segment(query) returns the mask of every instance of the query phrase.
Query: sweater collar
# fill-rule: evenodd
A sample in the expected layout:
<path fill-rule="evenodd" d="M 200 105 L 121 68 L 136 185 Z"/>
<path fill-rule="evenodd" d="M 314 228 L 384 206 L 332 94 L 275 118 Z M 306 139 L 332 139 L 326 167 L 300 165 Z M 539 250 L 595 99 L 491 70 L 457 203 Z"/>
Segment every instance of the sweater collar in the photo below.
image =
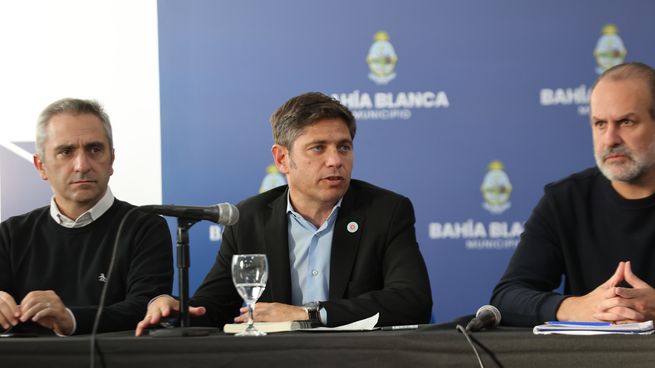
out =
<path fill-rule="evenodd" d="M 647 197 L 638 199 L 629 199 L 625 198 L 618 193 L 613 187 L 610 180 L 605 177 L 599 170 L 598 174 L 600 178 L 601 184 L 604 189 L 606 193 L 611 199 L 615 203 L 624 208 L 640 209 L 641 208 L 650 208 L 655 206 L 655 193 Z"/>
<path fill-rule="evenodd" d="M 77 228 L 86 226 L 101 217 L 112 205 L 115 198 L 109 187 L 108 187 L 104 195 L 92 208 L 81 214 L 78 218 L 73 220 L 62 214 L 57 205 L 53 196 L 51 200 L 50 209 L 50 216 L 60 225 L 67 228 Z"/>

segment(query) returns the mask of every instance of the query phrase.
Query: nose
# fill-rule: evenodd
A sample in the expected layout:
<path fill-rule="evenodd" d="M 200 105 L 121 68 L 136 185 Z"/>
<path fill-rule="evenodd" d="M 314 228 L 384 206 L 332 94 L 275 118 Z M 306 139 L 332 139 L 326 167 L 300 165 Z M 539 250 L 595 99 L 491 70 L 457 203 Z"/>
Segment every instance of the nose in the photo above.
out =
<path fill-rule="evenodd" d="M 74 170 L 77 172 L 88 172 L 90 169 L 90 164 L 89 159 L 84 151 L 77 154 L 77 155 L 74 162 Z"/>
<path fill-rule="evenodd" d="M 623 144 L 618 125 L 612 124 L 608 124 L 607 128 L 603 135 L 603 142 L 606 147 L 614 147 Z"/>
<path fill-rule="evenodd" d="M 343 163 L 343 159 L 342 154 L 337 147 L 334 147 L 329 150 L 327 154 L 326 163 L 327 167 L 341 167 Z"/>

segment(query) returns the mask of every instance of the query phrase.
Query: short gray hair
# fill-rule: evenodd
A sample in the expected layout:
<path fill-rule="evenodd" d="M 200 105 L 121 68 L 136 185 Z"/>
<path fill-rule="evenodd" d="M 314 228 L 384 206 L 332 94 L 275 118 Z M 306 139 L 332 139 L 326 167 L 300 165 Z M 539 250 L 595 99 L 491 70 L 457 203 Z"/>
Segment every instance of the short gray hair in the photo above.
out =
<path fill-rule="evenodd" d="M 36 132 L 36 150 L 43 162 L 45 162 L 45 144 L 47 140 L 47 127 L 52 117 L 58 114 L 70 114 L 74 115 L 83 114 L 91 114 L 95 116 L 101 121 L 107 136 L 110 150 L 113 150 L 113 143 L 111 123 L 109 117 L 104 110 L 101 104 L 94 100 L 89 100 L 70 98 L 63 98 L 52 103 L 45 108 L 41 113 L 37 121 Z"/>
<path fill-rule="evenodd" d="M 614 66 L 608 69 L 601 74 L 592 86 L 591 91 L 593 91 L 599 82 L 606 79 L 615 82 L 630 79 L 639 79 L 645 81 L 651 94 L 651 100 L 650 113 L 652 118 L 655 119 L 655 69 L 646 64 L 638 62 L 628 62 Z"/>
<path fill-rule="evenodd" d="M 275 143 L 290 149 L 293 143 L 302 133 L 304 128 L 320 120 L 327 119 L 341 119 L 345 123 L 349 130 L 352 139 L 354 140 L 356 129 L 356 124 L 355 119 L 351 111 L 334 98 L 318 92 L 309 92 L 290 99 L 277 109 L 272 115 L 270 119 L 272 127 L 273 138 Z"/>

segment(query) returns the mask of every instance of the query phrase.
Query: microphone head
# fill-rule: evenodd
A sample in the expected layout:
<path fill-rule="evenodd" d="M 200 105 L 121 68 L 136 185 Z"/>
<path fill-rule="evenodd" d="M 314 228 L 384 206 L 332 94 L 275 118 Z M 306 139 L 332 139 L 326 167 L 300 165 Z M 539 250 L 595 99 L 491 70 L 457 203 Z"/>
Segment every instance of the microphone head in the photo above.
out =
<path fill-rule="evenodd" d="M 237 207 L 232 204 L 228 203 L 220 203 L 215 206 L 219 208 L 219 218 L 217 223 L 223 224 L 228 226 L 233 225 L 237 223 L 239 218 L 239 211 Z"/>
<path fill-rule="evenodd" d="M 500 312 L 495 306 L 491 305 L 484 305 L 477 310 L 476 314 L 476 318 L 478 318 L 485 314 L 488 314 L 493 316 L 493 326 L 490 327 L 495 327 L 499 325 L 501 320 L 501 316 Z"/>

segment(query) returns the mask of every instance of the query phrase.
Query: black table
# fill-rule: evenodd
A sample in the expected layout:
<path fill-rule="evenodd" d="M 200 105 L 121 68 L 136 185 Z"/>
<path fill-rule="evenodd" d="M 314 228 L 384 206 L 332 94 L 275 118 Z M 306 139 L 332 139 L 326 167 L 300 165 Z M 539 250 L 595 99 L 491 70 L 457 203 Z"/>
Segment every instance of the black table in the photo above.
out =
<path fill-rule="evenodd" d="M 342 332 L 321 333 L 301 332 L 270 334 L 264 337 L 237 337 L 217 332 L 205 337 L 133 337 L 131 332 L 99 334 L 98 341 L 106 367 L 247 367 L 259 368 L 280 367 L 403 367 L 477 367 L 478 363 L 464 336 L 449 326 L 423 326 L 417 330 L 405 331 Z M 530 329 L 500 327 L 495 330 L 475 333 L 475 337 L 495 354 L 504 367 L 608 367 L 651 366 L 655 364 L 655 337 L 648 335 L 563 336 L 535 336 Z M 89 340 L 87 335 L 65 338 L 52 337 L 0 339 L 0 367 L 87 367 L 89 363 Z M 478 348 L 486 368 L 496 366 L 485 352 Z"/>

